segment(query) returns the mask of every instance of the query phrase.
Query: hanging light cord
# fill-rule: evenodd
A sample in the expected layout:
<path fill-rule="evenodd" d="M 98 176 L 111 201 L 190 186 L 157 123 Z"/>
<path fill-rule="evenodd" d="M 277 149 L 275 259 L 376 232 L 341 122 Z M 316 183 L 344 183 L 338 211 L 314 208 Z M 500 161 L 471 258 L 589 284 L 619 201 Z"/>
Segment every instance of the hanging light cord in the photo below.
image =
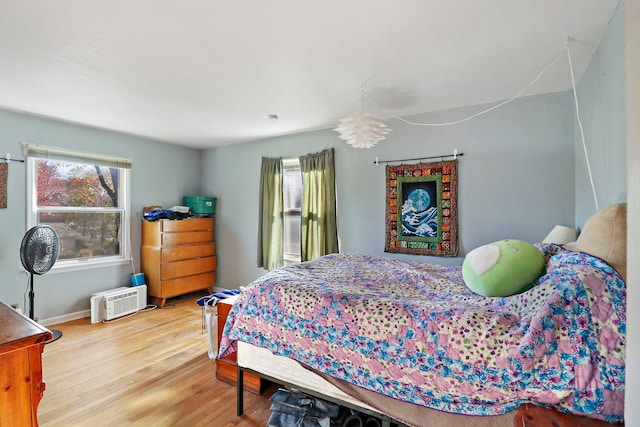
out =
<path fill-rule="evenodd" d="M 365 94 L 364 89 L 364 82 L 362 85 L 363 109 L 364 109 L 364 96 L 370 101 L 381 111 L 387 114 L 389 117 L 394 118 L 412 126 L 426 126 L 437 127 L 453 125 L 462 123 L 501 107 L 517 99 L 539 80 L 558 60 L 566 51 L 569 64 L 575 108 L 576 116 L 580 132 L 581 140 L 585 158 L 596 210 L 598 210 L 599 206 L 589 158 L 585 138 L 584 131 L 580 115 L 573 67 L 570 50 L 570 46 L 575 40 L 569 36 L 564 46 L 564 50 L 557 55 L 536 77 L 514 96 L 489 108 L 462 119 L 456 121 L 441 123 L 418 123 L 407 120 L 379 107 L 375 101 Z M 367 81 L 374 77 L 372 75 Z"/>
<path fill-rule="evenodd" d="M 599 210 L 599 204 L 597 198 L 596 191 L 589 159 L 588 152 L 586 145 L 583 127 L 579 111 L 579 107 L 576 89 L 576 86 L 573 68 L 570 51 L 570 45 L 573 40 L 569 38 L 565 46 L 567 53 L 571 77 L 572 86 L 574 98 L 576 116 L 578 125 L 580 132 L 582 145 L 585 157 L 587 169 L 593 195 L 596 210 Z"/>
<path fill-rule="evenodd" d="M 550 68 L 554 65 L 563 54 L 564 50 L 563 50 L 528 84 L 514 96 L 489 108 L 462 119 L 456 121 L 441 123 L 415 123 L 393 114 L 379 107 L 375 101 L 363 93 L 363 96 L 365 96 L 379 109 L 389 116 L 410 125 L 417 126 L 427 126 L 436 127 L 453 125 L 462 123 L 501 107 L 517 99 L 539 80 L 546 72 Z M 564 49 L 568 50 L 567 44 Z"/>

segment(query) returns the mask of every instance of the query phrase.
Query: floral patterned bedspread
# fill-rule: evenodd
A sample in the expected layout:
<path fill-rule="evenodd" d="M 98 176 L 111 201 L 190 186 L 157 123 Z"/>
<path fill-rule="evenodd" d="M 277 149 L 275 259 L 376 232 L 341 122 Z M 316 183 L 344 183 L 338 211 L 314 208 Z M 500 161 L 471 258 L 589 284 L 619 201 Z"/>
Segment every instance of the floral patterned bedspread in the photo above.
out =
<path fill-rule="evenodd" d="M 615 422 L 623 421 L 626 300 L 625 284 L 615 270 L 601 260 L 583 253 L 567 251 L 553 244 L 540 244 L 547 263 L 547 272 L 532 289 L 522 294 L 504 298 L 487 298 L 474 294 L 464 285 L 460 266 L 449 267 L 357 254 L 333 254 L 308 262 L 272 271 L 246 287 L 229 314 L 221 344 L 221 356 L 234 351 L 237 339 L 265 348 L 276 354 L 294 359 L 314 369 L 361 387 L 401 400 L 448 412 L 472 415 L 494 415 L 507 412 L 527 402 Z"/>

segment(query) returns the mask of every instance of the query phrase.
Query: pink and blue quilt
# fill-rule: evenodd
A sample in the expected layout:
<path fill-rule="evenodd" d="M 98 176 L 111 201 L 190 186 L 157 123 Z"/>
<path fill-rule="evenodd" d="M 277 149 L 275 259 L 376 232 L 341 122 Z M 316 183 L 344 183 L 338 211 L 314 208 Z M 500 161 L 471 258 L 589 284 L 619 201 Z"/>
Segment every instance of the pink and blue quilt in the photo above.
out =
<path fill-rule="evenodd" d="M 335 254 L 270 272 L 246 287 L 229 314 L 221 344 L 221 356 L 233 352 L 237 341 L 244 341 L 292 359 L 331 376 L 390 397 L 447 412 L 471 415 L 495 415 L 507 412 L 529 402 L 571 413 L 582 414 L 612 422 L 623 422 L 626 294 L 625 284 L 615 270 L 601 260 L 584 253 L 568 251 L 550 243 L 539 246 L 545 256 L 547 272 L 531 290 L 511 297 L 487 298 L 474 294 L 464 285 L 460 266 L 441 266 L 359 254 Z"/>

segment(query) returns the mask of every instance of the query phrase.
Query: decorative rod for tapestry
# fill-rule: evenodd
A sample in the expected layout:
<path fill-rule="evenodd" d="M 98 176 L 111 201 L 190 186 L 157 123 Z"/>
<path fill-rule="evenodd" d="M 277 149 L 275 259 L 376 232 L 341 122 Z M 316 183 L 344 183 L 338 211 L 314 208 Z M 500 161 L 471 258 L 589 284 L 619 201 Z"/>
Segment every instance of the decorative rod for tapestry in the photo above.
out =
<path fill-rule="evenodd" d="M 7 163 L 11 163 L 9 162 L 15 161 L 24 163 L 26 161 L 24 160 L 11 158 L 11 157 L 10 153 L 6 153 L 5 157 L 4 158 L 0 158 L 0 161 L 4 161 Z"/>
<path fill-rule="evenodd" d="M 415 158 L 408 159 L 390 160 L 379 160 L 378 156 L 373 163 L 376 165 L 380 165 L 382 163 L 390 163 L 410 161 L 414 161 L 434 159 L 439 159 L 444 160 L 445 158 L 452 157 L 455 159 L 459 156 L 463 156 L 464 153 L 459 153 L 457 149 L 454 149 L 453 154 L 447 155 L 435 156 Z"/>

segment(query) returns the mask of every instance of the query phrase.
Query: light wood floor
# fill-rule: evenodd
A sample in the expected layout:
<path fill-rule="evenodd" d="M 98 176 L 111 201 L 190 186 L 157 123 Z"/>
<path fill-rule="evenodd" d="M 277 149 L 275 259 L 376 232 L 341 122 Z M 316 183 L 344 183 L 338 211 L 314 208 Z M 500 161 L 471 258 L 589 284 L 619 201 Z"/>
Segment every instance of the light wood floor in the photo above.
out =
<path fill-rule="evenodd" d="M 43 375 L 46 382 L 46 391 L 37 411 L 40 427 L 99 426 L 265 426 L 270 415 L 268 398 L 275 389 L 269 389 L 260 397 L 245 391 L 245 415 L 236 418 L 235 387 L 219 381 L 215 377 L 215 364 L 206 355 L 208 347 L 207 336 L 201 332 L 201 310 L 194 301 L 203 294 L 191 294 L 184 297 L 168 300 L 165 308 L 139 313 L 132 317 L 105 324 L 91 324 L 88 318 L 51 326 L 63 332 L 62 339 L 46 345 L 43 355 Z"/>

